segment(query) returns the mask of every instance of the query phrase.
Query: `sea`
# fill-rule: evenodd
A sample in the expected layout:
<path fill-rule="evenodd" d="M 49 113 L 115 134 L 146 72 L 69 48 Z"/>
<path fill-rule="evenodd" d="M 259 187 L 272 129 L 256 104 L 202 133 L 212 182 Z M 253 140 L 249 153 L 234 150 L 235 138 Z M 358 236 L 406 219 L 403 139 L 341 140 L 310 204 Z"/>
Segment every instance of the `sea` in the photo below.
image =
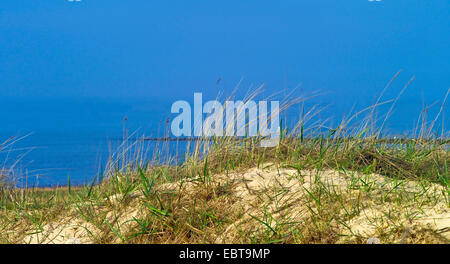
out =
<path fill-rule="evenodd" d="M 171 136 L 169 129 L 169 121 L 174 116 L 170 114 L 172 101 L 157 99 L 134 100 L 116 99 L 67 99 L 0 98 L 0 172 L 7 175 L 14 184 L 19 187 L 37 187 L 60 186 L 70 184 L 75 185 L 88 184 L 102 176 L 109 158 L 118 153 L 125 138 L 131 146 L 134 140 L 142 138 L 154 138 Z M 388 123 L 392 133 L 400 134 L 408 129 L 412 129 L 417 113 L 413 114 L 407 107 L 400 108 Z M 150 140 L 140 144 L 141 148 L 145 149 L 144 159 L 154 159 L 156 150 L 162 152 L 161 142 L 155 142 Z M 295 124 L 305 109 L 304 105 L 295 107 L 284 117 L 291 122 L 286 122 L 287 126 Z M 168 156 L 180 152 L 186 151 L 186 147 L 175 142 L 168 142 L 165 148 L 168 152 L 156 154 L 162 156 Z M 329 108 L 322 111 L 316 118 L 325 119 L 330 117 L 337 113 L 345 113 L 344 109 Z M 337 126 L 340 115 L 335 115 L 335 121 L 329 119 L 330 127 Z M 315 104 L 306 105 L 306 111 L 313 108 Z"/>
<path fill-rule="evenodd" d="M 77 185 L 90 183 L 104 172 L 108 159 L 120 151 L 125 138 L 131 146 L 132 141 L 144 137 L 160 137 L 168 134 L 166 121 L 170 114 L 170 103 L 159 100 L 134 101 L 111 99 L 107 100 L 91 99 L 2 99 L 0 106 L 0 117 L 1 121 L 0 136 L 0 166 L 18 186 L 35 186 L 42 187 L 64 185 L 70 184 Z M 145 143 L 149 159 L 152 154 L 151 149 L 156 147 L 156 143 L 150 141 Z"/>

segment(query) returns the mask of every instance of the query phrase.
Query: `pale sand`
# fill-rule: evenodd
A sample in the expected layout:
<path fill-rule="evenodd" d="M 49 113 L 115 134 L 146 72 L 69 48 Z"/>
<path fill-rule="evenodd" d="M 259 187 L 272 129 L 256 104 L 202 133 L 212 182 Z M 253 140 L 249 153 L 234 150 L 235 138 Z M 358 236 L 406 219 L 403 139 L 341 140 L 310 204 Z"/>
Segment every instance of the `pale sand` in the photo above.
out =
<path fill-rule="evenodd" d="M 355 172 L 349 172 L 345 173 L 332 170 L 317 171 L 303 170 L 299 171 L 289 168 L 280 168 L 270 164 L 266 164 L 260 168 L 253 168 L 244 172 L 218 175 L 213 177 L 214 181 L 223 184 L 227 182 L 233 186 L 232 191 L 233 203 L 227 206 L 227 211 L 242 212 L 242 217 L 227 227 L 224 232 L 216 237 L 215 243 L 240 243 L 241 232 L 250 233 L 262 232 L 268 228 L 255 219 L 266 219 L 266 224 L 275 230 L 279 224 L 289 222 L 301 223 L 309 220 L 312 214 L 311 210 L 317 210 L 309 197 L 308 191 L 318 186 L 318 179 L 329 190 L 339 195 L 347 202 L 347 209 L 337 208 L 337 212 L 341 215 L 360 199 L 361 207 L 358 214 L 354 215 L 343 223 L 330 223 L 336 226 L 335 230 L 342 236 L 337 243 L 355 242 L 357 238 L 365 240 L 376 237 L 380 229 L 397 228 L 403 234 L 396 240 L 388 243 L 421 242 L 419 235 L 414 233 L 418 230 L 430 229 L 446 239 L 450 239 L 450 211 L 442 195 L 443 187 L 435 184 L 428 184 L 426 190 L 416 181 L 405 181 L 395 190 L 388 192 L 399 182 L 376 174 L 365 175 Z M 42 232 L 26 236 L 24 243 L 92 243 L 92 232 L 98 232 L 97 228 L 92 224 L 85 221 L 82 217 L 78 217 L 61 219 L 56 222 L 45 225 Z M 140 210 L 145 210 L 139 203 L 140 195 L 135 194 L 122 210 L 120 215 L 105 214 L 105 218 L 123 231 L 129 228 L 133 228 L 133 218 L 140 216 Z M 364 181 L 374 188 L 367 196 L 362 191 L 350 188 L 357 177 L 362 177 Z M 400 193 L 409 193 L 413 198 L 416 193 L 416 199 L 397 204 L 394 197 Z M 180 183 L 168 183 L 158 187 L 159 190 L 176 190 L 180 189 Z M 183 189 L 187 194 L 198 186 L 194 183 L 188 183 L 184 182 Z M 112 205 L 121 197 L 113 196 L 109 199 Z M 120 243 L 121 239 L 115 238 L 114 243 Z M 387 197 L 385 201 L 380 200 L 383 195 Z M 416 240 L 408 240 L 413 236 Z M 356 182 L 361 186 L 361 180 Z"/>

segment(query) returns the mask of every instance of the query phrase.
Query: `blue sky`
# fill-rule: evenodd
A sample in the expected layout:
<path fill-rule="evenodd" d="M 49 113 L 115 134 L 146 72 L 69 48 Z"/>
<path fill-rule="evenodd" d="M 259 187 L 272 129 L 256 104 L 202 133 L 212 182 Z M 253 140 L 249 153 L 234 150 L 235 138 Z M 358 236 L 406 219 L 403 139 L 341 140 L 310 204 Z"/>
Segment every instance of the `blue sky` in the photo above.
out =
<path fill-rule="evenodd" d="M 195 91 L 214 97 L 219 91 L 230 92 L 240 80 L 243 90 L 264 83 L 268 94 L 298 86 L 302 92 L 322 91 L 328 94 L 323 99 L 335 104 L 372 101 L 398 70 L 404 70 L 386 95 L 392 99 L 414 74 L 416 78 L 398 105 L 420 104 L 423 98 L 428 104 L 443 98 L 450 83 L 450 2 L 446 0 L 384 0 L 380 2 L 370 2 L 366 0 L 250 1 L 160 1 L 126 0 L 84 0 L 77 2 L 62 0 L 2 0 L 0 7 L 0 96 L 4 98 L 16 97 L 51 98 L 159 98 L 170 100 L 191 98 Z M 223 80 L 217 86 L 216 81 L 219 77 Z"/>

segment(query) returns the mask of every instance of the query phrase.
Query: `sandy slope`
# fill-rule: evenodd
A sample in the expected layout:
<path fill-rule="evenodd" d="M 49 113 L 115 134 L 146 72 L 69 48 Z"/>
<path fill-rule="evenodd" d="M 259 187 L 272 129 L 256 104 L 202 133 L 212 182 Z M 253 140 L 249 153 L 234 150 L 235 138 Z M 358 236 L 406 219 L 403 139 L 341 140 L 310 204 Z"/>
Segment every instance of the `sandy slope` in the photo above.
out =
<path fill-rule="evenodd" d="M 370 238 L 375 238 L 383 243 L 402 243 L 447 242 L 450 237 L 450 210 L 442 194 L 445 189 L 438 185 L 407 181 L 400 182 L 375 174 L 365 175 L 355 172 L 339 172 L 331 170 L 318 171 L 300 170 L 287 167 L 282 168 L 266 163 L 262 168 L 255 168 L 239 173 L 217 175 L 213 178 L 216 183 L 225 184 L 232 184 L 232 201 L 223 209 L 232 212 L 242 212 L 242 217 L 227 226 L 224 232 L 216 235 L 215 243 L 237 243 L 242 242 L 240 233 L 259 234 L 272 230 L 276 231 L 288 229 L 286 233 L 303 233 L 313 235 L 315 226 L 326 229 L 337 237 L 333 242 L 342 243 L 365 242 Z M 24 243 L 92 243 L 92 232 L 99 232 L 93 223 L 88 223 L 81 217 L 75 217 L 58 220 L 43 227 L 43 231 L 26 236 Z M 142 197 L 136 194 L 118 216 L 112 213 L 105 214 L 105 218 L 121 227 L 122 231 L 133 227 L 130 221 L 146 208 L 139 208 L 139 201 Z M 159 190 L 179 190 L 179 183 L 171 183 L 158 186 Z M 187 194 L 199 187 L 194 183 L 184 183 L 183 188 Z M 383 236 L 390 231 L 395 240 L 383 241 Z M 321 223 L 320 219 L 331 216 L 332 221 Z M 317 202 L 318 193 L 321 193 L 321 201 Z M 111 197 L 111 201 L 118 199 L 118 197 Z M 122 242 L 117 238 L 115 242 Z"/>

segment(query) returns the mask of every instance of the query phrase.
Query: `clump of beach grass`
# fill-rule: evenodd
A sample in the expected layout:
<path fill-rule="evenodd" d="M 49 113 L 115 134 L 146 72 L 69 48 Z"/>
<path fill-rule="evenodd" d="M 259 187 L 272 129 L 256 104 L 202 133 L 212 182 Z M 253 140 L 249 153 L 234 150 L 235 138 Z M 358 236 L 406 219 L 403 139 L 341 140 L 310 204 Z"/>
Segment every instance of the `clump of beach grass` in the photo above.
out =
<path fill-rule="evenodd" d="M 117 155 L 112 155 L 101 181 L 94 179 L 91 185 L 61 187 L 44 189 L 34 188 L 20 189 L 3 186 L 0 191 L 0 243 L 125 243 L 365 243 L 376 240 L 382 243 L 449 243 L 450 191 L 449 186 L 450 169 L 449 138 L 443 132 L 438 138 L 433 131 L 437 118 L 428 123 L 424 117 L 415 136 L 401 138 L 381 137 L 380 129 L 375 129 L 374 108 L 382 103 L 367 108 L 369 115 L 353 127 L 349 118 L 336 127 L 323 132 L 323 126 L 308 127 L 308 119 L 313 113 L 306 113 L 294 129 L 282 129 L 278 145 L 272 148 L 260 148 L 260 137 L 219 137 L 198 140 L 187 146 L 184 159 L 180 162 L 177 157 L 163 159 L 156 151 L 153 160 L 145 160 L 146 151 L 139 141 L 125 141 Z"/>

